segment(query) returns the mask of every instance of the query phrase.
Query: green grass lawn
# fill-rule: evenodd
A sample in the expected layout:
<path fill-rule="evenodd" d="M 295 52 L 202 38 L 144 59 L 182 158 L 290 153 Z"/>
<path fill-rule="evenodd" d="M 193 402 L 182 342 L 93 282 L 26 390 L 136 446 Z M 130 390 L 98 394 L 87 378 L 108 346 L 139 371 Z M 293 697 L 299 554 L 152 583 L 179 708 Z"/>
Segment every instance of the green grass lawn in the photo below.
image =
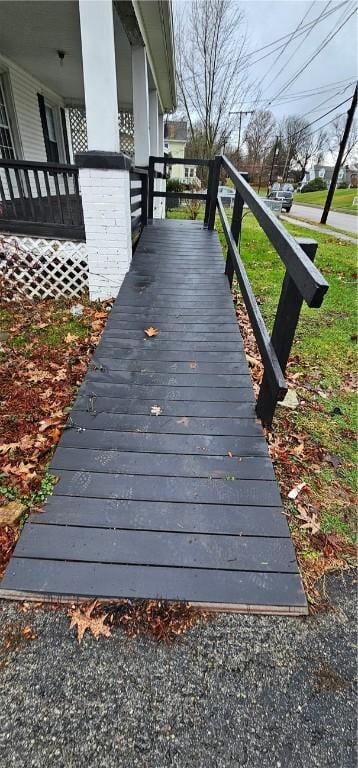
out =
<path fill-rule="evenodd" d="M 320 309 L 303 308 L 294 343 L 289 370 L 290 381 L 296 389 L 300 403 L 297 409 L 289 412 L 281 406 L 277 408 L 273 426 L 274 435 L 293 447 L 297 438 L 304 443 L 305 456 L 300 457 L 290 456 L 283 473 L 278 469 L 279 479 L 289 483 L 292 468 L 298 469 L 300 478 L 309 488 L 308 504 L 319 511 L 321 533 L 343 537 L 348 546 L 352 541 L 355 517 L 354 493 L 356 489 L 356 444 L 354 431 L 356 427 L 356 395 L 354 385 L 356 366 L 356 306 L 356 248 L 353 244 L 330 237 L 329 232 L 321 234 L 284 222 L 288 230 L 296 237 L 313 237 L 319 243 L 316 262 L 329 284 L 329 290 Z M 284 268 L 277 254 L 251 213 L 244 215 L 242 232 L 241 255 L 267 326 L 271 331 L 284 274 Z M 314 560 L 317 555 L 314 544 L 302 534 L 304 555 Z M 225 254 L 227 246 L 218 220 L 217 229 Z M 297 515 L 297 510 L 289 503 L 283 494 L 289 514 Z M 296 534 L 301 530 L 293 525 Z M 181 211 L 178 216 L 184 217 L 185 213 Z"/>
<path fill-rule="evenodd" d="M 333 198 L 331 209 L 336 211 L 345 212 L 353 214 L 357 214 L 358 210 L 358 205 L 353 206 L 353 202 L 354 198 L 358 197 L 358 189 L 336 189 Z M 327 195 L 327 190 L 303 193 L 296 193 L 294 196 L 294 200 L 297 204 L 318 206 L 321 207 L 324 205 Z"/>

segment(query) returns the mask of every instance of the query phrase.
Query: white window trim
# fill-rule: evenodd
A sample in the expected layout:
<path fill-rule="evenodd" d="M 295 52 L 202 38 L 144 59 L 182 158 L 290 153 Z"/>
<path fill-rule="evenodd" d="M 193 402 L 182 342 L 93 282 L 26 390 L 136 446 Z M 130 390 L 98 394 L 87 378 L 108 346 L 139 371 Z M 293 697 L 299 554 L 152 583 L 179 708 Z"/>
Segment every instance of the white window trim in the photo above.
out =
<path fill-rule="evenodd" d="M 9 70 L 0 64 L 0 78 L 5 100 L 5 107 L 9 124 L 9 129 L 15 157 L 15 159 L 23 159 L 23 152 L 19 128 L 12 91 L 11 77 Z"/>
<path fill-rule="evenodd" d="M 60 164 L 66 163 L 66 156 L 62 128 L 60 112 L 60 105 L 48 98 L 43 94 L 44 99 L 45 107 L 49 107 L 53 112 L 56 141 L 58 149 L 59 161 Z"/>

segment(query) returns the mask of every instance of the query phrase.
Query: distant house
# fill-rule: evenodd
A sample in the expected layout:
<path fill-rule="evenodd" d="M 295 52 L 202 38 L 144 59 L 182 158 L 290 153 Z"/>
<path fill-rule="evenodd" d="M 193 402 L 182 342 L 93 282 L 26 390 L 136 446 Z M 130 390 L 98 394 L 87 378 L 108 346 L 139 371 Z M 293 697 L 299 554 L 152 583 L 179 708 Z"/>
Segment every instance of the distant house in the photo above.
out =
<path fill-rule="evenodd" d="M 164 123 L 164 147 L 165 153 L 171 157 L 180 159 L 185 157 L 185 149 L 187 141 L 187 124 L 185 120 L 177 121 L 171 120 Z M 173 164 L 169 169 L 169 178 L 173 178 L 177 179 L 182 183 L 191 184 L 196 177 L 196 166 L 186 166 L 179 164 Z"/>
<path fill-rule="evenodd" d="M 305 178 L 305 182 L 308 182 L 314 179 L 319 178 L 323 179 L 328 187 L 332 178 L 334 166 L 330 166 L 321 164 L 316 164 L 306 172 Z M 356 187 L 358 178 L 358 169 L 356 166 L 350 167 L 347 165 L 340 168 L 338 176 L 338 184 L 345 183 L 349 186 Z"/>

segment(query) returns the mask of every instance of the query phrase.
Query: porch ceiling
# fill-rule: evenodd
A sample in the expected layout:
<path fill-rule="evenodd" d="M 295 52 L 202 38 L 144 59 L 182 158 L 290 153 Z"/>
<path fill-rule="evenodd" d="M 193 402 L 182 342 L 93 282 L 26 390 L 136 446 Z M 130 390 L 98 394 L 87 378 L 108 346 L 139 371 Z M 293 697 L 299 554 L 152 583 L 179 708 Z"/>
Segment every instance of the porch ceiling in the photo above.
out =
<path fill-rule="evenodd" d="M 60 96 L 69 104 L 84 104 L 84 97 L 78 0 L 36 0 L 29 2 L 25 0 L 1 0 L 0 5 L 0 53 L 7 57 Z M 132 81 L 130 44 L 117 14 L 114 14 L 119 108 L 132 108 Z M 62 65 L 57 53 L 58 50 L 65 51 L 65 56 Z"/>

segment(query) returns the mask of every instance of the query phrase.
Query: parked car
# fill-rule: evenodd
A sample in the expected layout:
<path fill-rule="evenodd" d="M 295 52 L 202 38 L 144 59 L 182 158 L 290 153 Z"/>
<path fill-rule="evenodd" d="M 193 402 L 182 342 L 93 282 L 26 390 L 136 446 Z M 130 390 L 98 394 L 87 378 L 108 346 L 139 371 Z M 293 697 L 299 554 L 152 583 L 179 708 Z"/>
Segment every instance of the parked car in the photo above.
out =
<path fill-rule="evenodd" d="M 291 209 L 293 201 L 293 193 L 294 189 L 293 185 L 288 183 L 282 184 L 275 183 L 272 187 L 271 191 L 268 196 L 269 199 L 280 201 L 282 204 L 282 208 L 288 213 Z"/>
<path fill-rule="evenodd" d="M 219 195 L 224 206 L 225 205 L 229 205 L 230 207 L 233 206 L 234 201 L 236 192 L 235 188 L 226 186 L 219 186 L 218 189 L 218 197 Z"/>

